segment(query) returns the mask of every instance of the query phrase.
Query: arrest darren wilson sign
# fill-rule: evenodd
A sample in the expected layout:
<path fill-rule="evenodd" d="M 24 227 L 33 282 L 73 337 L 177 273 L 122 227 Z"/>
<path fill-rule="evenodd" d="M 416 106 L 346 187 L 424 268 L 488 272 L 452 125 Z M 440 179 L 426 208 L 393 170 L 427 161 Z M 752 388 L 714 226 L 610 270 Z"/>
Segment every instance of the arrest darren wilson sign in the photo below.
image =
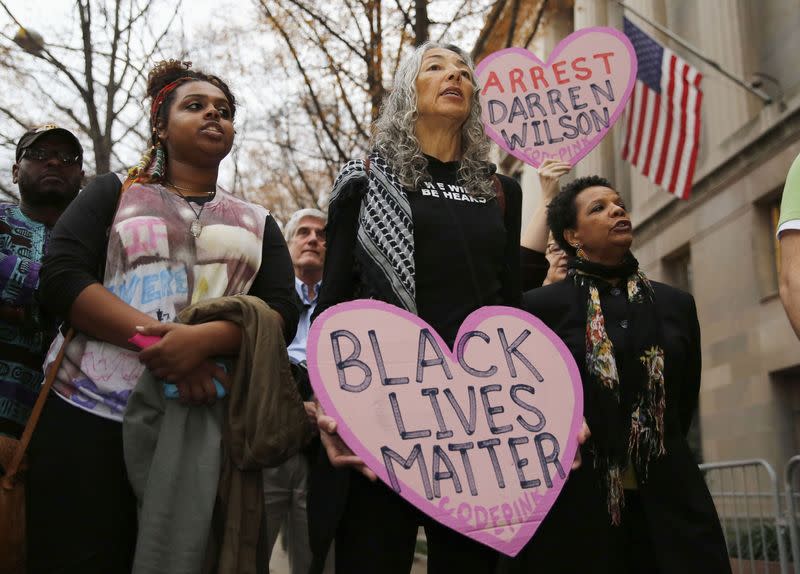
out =
<path fill-rule="evenodd" d="M 492 53 L 478 64 L 476 73 L 481 90 L 482 118 L 487 134 L 506 152 L 537 168 L 547 159 L 554 159 L 574 164 L 588 154 L 602 139 L 620 116 L 632 92 L 636 80 L 637 62 L 633 46 L 624 34 L 612 28 L 594 27 L 577 31 L 561 41 L 545 63 L 527 49 L 509 48 Z"/>
<path fill-rule="evenodd" d="M 563 342 L 534 316 L 510 307 L 486 307 L 472 313 L 461 326 L 452 351 L 422 319 L 396 307 L 372 300 L 358 300 L 329 308 L 313 322 L 308 342 L 308 363 L 312 386 L 326 413 L 336 419 L 342 440 L 394 491 L 434 519 L 509 556 L 516 555 L 535 532 L 564 485 L 577 448 L 577 435 L 582 423 L 582 390 L 578 369 Z"/>

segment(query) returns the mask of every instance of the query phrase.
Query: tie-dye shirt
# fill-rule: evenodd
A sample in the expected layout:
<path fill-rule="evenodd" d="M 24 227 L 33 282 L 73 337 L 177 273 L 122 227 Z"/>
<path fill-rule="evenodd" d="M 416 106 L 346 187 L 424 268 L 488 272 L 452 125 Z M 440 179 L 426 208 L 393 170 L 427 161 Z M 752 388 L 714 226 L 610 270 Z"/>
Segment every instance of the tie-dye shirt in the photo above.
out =
<path fill-rule="evenodd" d="M 123 194 L 109 233 L 104 286 L 128 304 L 160 321 L 171 321 L 186 306 L 205 299 L 248 292 L 262 263 L 262 244 L 268 212 L 264 208 L 241 200 L 219 188 L 215 197 L 203 205 L 188 202 L 157 184 L 134 184 Z M 79 334 L 70 344 L 55 384 L 56 391 L 64 398 L 79 407 L 104 417 L 120 421 L 129 396 L 144 368 L 134 352 Z M 196 238 L 189 233 L 190 227 L 201 207 L 202 233 Z M 61 345 L 60 335 L 51 347 L 47 362 L 51 362 Z"/>
<path fill-rule="evenodd" d="M 39 272 L 50 229 L 42 223 L 31 220 L 14 204 L 2 203 L 0 207 L 0 304 L 9 310 L 11 315 L 18 315 L 20 320 L 0 319 L 0 434 L 18 437 L 23 430 L 37 396 L 42 377 L 41 365 L 44 354 L 54 334 L 53 324 L 44 317 L 35 296 L 39 281 Z"/>

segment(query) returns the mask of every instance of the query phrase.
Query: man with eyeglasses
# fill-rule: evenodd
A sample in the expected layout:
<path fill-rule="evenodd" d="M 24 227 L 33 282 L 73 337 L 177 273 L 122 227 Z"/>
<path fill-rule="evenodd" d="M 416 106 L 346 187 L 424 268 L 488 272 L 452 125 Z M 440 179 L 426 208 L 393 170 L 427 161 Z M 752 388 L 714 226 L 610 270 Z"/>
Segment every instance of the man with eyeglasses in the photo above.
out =
<path fill-rule="evenodd" d="M 562 280 L 566 278 L 568 271 L 568 259 L 567 255 L 558 244 L 553 237 L 552 233 L 549 233 L 545 252 L 545 257 L 548 263 L 548 271 L 542 286 L 548 285 Z"/>
<path fill-rule="evenodd" d="M 55 321 L 42 312 L 36 297 L 42 256 L 45 252 L 51 229 L 60 215 L 78 193 L 83 176 L 82 164 L 83 150 L 77 138 L 70 132 L 53 124 L 49 124 L 30 129 L 18 141 L 15 162 L 12 167 L 13 182 L 18 185 L 19 203 L 0 203 L 0 434 L 18 438 L 21 434 L 36 398 L 42 375 L 41 367 L 44 355 L 55 333 Z"/>

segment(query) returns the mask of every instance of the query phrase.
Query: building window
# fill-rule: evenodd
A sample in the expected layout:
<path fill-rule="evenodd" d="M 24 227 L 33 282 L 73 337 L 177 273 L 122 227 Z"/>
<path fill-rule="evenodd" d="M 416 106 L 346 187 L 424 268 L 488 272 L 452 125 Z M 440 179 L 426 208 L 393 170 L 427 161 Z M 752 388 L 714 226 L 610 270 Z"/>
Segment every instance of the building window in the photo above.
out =
<path fill-rule="evenodd" d="M 773 248 L 772 250 L 773 259 L 775 267 L 776 278 L 780 275 L 781 265 L 781 259 L 780 242 L 778 241 L 777 234 L 778 224 L 780 217 L 780 207 L 781 197 L 780 196 L 771 201 L 768 206 L 769 207 L 770 223 L 770 237 Z"/>
<path fill-rule="evenodd" d="M 692 293 L 693 283 L 693 273 L 690 247 L 686 245 L 663 259 L 664 279 L 669 285 L 687 292 Z M 702 441 L 699 414 L 696 409 L 692 416 L 692 421 L 687 436 L 689 447 L 697 464 L 703 462 L 702 451 Z"/>
<path fill-rule="evenodd" d="M 776 422 L 777 428 L 776 439 L 782 452 L 789 453 L 796 453 L 800 447 L 800 364 L 779 371 L 770 373 L 770 379 L 775 386 L 779 418 Z"/>
<path fill-rule="evenodd" d="M 777 192 L 768 195 L 756 204 L 756 231 L 754 239 L 754 246 L 756 261 L 756 266 L 762 299 L 774 297 L 778 291 L 778 279 L 780 271 L 780 245 L 776 235 L 780 213 L 781 193 Z"/>
<path fill-rule="evenodd" d="M 691 252 L 688 246 L 664 258 L 663 262 L 665 274 L 665 282 L 677 288 L 690 293 L 692 292 L 692 274 Z"/>

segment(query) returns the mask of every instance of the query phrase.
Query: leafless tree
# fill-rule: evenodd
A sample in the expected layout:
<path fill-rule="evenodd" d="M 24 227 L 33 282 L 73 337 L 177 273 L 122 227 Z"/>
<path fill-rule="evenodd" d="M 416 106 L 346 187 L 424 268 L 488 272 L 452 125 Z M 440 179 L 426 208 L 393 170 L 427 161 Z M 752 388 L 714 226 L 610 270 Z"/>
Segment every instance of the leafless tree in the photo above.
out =
<path fill-rule="evenodd" d="M 63 27 L 36 31 L 26 28 L 4 1 L 0 0 L 0 14 L 5 13 L 7 20 L 0 30 L 0 79 L 8 86 L 0 96 L 0 119 L 7 129 L 0 136 L 0 146 L 10 148 L 25 129 L 50 120 L 74 130 L 84 144 L 86 173 L 102 173 L 131 164 L 141 151 L 148 135 L 144 111 L 141 104 L 148 69 L 156 61 L 164 58 L 162 51 L 168 39 L 173 41 L 171 57 L 182 54 L 174 47 L 181 41 L 175 31 L 181 0 L 74 0 L 72 15 L 74 21 Z"/>
<path fill-rule="evenodd" d="M 459 43 L 467 40 L 468 50 L 497 0 L 338 0 L 324 5 L 306 0 L 254 0 L 263 17 L 263 23 L 277 35 L 279 41 L 268 57 L 285 73 L 298 79 L 297 92 L 281 104 L 281 110 L 275 113 L 269 125 L 269 144 L 278 148 L 280 161 L 275 167 L 286 171 L 286 175 L 271 183 L 269 193 L 286 193 L 295 208 L 319 205 L 341 165 L 351 158 L 364 156 L 367 150 L 371 125 L 377 117 L 383 97 L 406 49 L 430 39 Z"/>

